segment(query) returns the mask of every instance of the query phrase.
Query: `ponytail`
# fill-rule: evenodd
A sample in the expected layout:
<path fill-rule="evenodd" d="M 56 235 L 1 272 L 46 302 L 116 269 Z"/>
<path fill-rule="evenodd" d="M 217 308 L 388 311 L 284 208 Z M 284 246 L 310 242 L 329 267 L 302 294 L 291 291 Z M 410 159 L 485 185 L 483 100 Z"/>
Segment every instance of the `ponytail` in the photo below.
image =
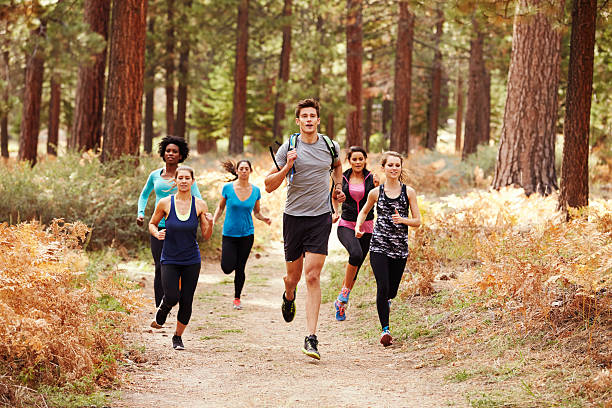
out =
<path fill-rule="evenodd" d="M 228 182 L 237 180 L 238 179 L 238 175 L 237 170 L 241 163 L 247 163 L 249 166 L 251 173 L 252 171 L 252 166 L 249 160 L 243 159 L 240 160 L 236 163 L 229 159 L 228 160 L 222 161 L 221 164 L 221 168 L 235 177 L 229 177 L 227 180 Z"/>

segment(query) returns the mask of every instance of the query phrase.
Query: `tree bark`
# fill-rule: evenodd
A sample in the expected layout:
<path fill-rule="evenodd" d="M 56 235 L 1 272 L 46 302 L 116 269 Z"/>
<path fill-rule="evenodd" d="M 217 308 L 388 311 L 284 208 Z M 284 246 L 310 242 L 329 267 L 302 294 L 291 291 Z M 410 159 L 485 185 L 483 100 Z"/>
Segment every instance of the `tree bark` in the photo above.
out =
<path fill-rule="evenodd" d="M 144 66 L 144 57 L 146 30 L 146 20 L 147 0 L 119 0 L 114 2 L 111 29 L 109 65 L 109 74 L 107 90 L 106 107 L 102 160 L 106 161 L 119 158 L 123 155 L 138 155 L 139 148 L 142 114 L 142 105 Z"/>
<path fill-rule="evenodd" d="M 365 147 L 366 151 L 369 151 L 370 139 L 372 132 L 372 126 L 373 104 L 373 98 L 366 98 L 365 111 L 365 124 L 364 129 Z"/>
<path fill-rule="evenodd" d="M 566 211 L 567 207 L 580 208 L 588 205 L 589 188 L 588 183 L 588 164 L 590 116 L 593 82 L 594 49 L 597 12 L 597 0 L 574 0 L 572 14 L 572 24 L 570 44 L 570 56 L 568 76 L 568 86 L 566 100 L 566 113 L 564 125 L 564 136 L 563 159 L 561 173 L 561 190 L 559 198 L 559 208 Z"/>
<path fill-rule="evenodd" d="M 346 141 L 348 146 L 362 146 L 362 60 L 363 56 L 362 7 L 362 0 L 347 0 L 347 22 L 346 26 L 347 48 L 347 53 L 346 57 L 347 65 L 347 102 L 353 109 L 347 114 L 346 125 Z"/>
<path fill-rule="evenodd" d="M 154 104 L 155 82 L 155 64 L 154 60 L 155 48 L 155 43 L 153 37 L 155 29 L 155 16 L 149 16 L 148 31 L 150 36 L 146 41 L 146 56 L 145 60 L 146 66 L 144 85 L 145 95 L 145 107 L 144 130 L 143 149 L 145 153 L 152 153 L 152 142 L 154 135 L 154 129 L 153 125 L 154 117 Z"/>
<path fill-rule="evenodd" d="M 244 137 L 246 125 L 246 100 L 248 64 L 247 60 L 248 44 L 248 16 L 249 0 L 240 0 L 238 11 L 236 53 L 234 76 L 233 106 L 230 139 L 229 142 L 229 154 L 241 154 L 244 150 Z"/>
<path fill-rule="evenodd" d="M 508 90 L 500 144 L 493 187 L 497 189 L 509 185 L 517 185 L 523 187 L 527 195 L 537 192 L 546 195 L 557 189 L 554 155 L 556 126 L 557 120 L 561 33 L 555 30 L 548 17 L 540 12 L 526 18 L 521 16 L 520 9 L 514 22 L 512 54 L 508 77 Z M 538 5 L 540 0 L 520 0 L 519 7 L 524 10 L 531 6 Z M 563 1 L 557 6 L 559 13 L 563 8 Z"/>
<path fill-rule="evenodd" d="M 51 79 L 50 90 L 49 113 L 47 148 L 47 154 L 57 156 L 57 151 L 59 136 L 60 108 L 61 110 L 61 84 L 57 75 L 52 75 Z"/>
<path fill-rule="evenodd" d="M 37 153 L 38 137 L 40 129 L 40 113 L 42 93 L 42 86 L 44 70 L 44 58 L 42 54 L 42 47 L 41 43 L 46 35 L 46 22 L 43 20 L 38 28 L 31 31 L 30 36 L 34 50 L 26 56 L 25 85 L 24 91 L 20 141 L 19 152 L 18 156 L 20 160 L 28 160 L 33 167 L 37 163 Z"/>
<path fill-rule="evenodd" d="M 442 66 L 442 54 L 440 50 L 440 42 L 442 34 L 444 19 L 444 15 L 442 10 L 438 8 L 437 13 L 436 29 L 434 41 L 434 45 L 435 49 L 434 54 L 432 74 L 431 97 L 428 109 L 428 129 L 426 147 L 431 150 L 435 149 L 437 142 L 437 135 L 439 119 L 441 92 Z"/>
<path fill-rule="evenodd" d="M 382 104 L 382 110 L 381 117 L 382 115 L 381 126 L 381 131 L 385 139 L 390 139 L 389 126 L 391 122 L 392 118 L 392 114 L 393 102 L 388 99 L 383 99 Z"/>
<path fill-rule="evenodd" d="M 217 150 L 216 140 L 214 139 L 198 139 L 197 142 L 197 150 L 199 154 L 204 154 L 210 152 L 216 152 Z"/>
<path fill-rule="evenodd" d="M 475 37 L 471 40 L 470 54 L 468 88 L 467 107 L 465 118 L 465 132 L 463 144 L 462 158 L 464 159 L 469 155 L 477 151 L 477 145 L 489 139 L 488 131 L 489 127 L 489 110 L 488 105 L 491 101 L 487 96 L 487 88 L 486 83 L 488 74 L 484 62 L 483 48 L 484 44 L 484 34 L 480 27 L 477 20 L 473 17 L 472 21 L 475 33 Z"/>
<path fill-rule="evenodd" d="M 292 14 L 292 0 L 284 0 L 283 17 L 286 22 L 282 27 L 283 38 L 280 59 L 280 64 L 277 85 L 276 97 L 274 113 L 273 132 L 273 136 L 274 140 L 283 140 L 283 128 L 282 123 L 284 119 L 286 110 L 286 106 L 282 99 L 281 94 L 285 92 L 285 86 L 289 80 L 290 68 L 291 40 L 291 22 L 290 18 Z M 318 62 L 317 65 L 320 71 L 320 65 Z"/>
<path fill-rule="evenodd" d="M 8 145 L 8 141 L 9 137 L 8 132 L 8 116 L 9 112 L 7 106 L 7 111 L 2 111 L 0 119 L 0 156 L 4 158 L 9 158 Z M 10 82 L 9 59 L 9 52 L 5 50 L 2 54 L 3 58 L 2 64 L 3 68 L 3 78 L 6 83 L 3 94 L 4 101 L 8 101 L 10 93 Z"/>
<path fill-rule="evenodd" d="M 329 138 L 334 139 L 335 137 L 334 121 L 335 117 L 333 113 L 329 113 L 327 117 L 326 133 Z"/>
<path fill-rule="evenodd" d="M 186 128 L 187 104 L 189 69 L 190 40 L 187 34 L 183 33 L 181 40 L 181 46 L 179 58 L 179 79 L 177 95 L 177 110 L 175 126 L 175 135 L 181 137 L 185 138 Z M 189 15 L 192 3 L 192 0 L 184 0 L 183 18 L 187 20 Z"/>
<path fill-rule="evenodd" d="M 98 149 L 101 145 L 104 98 L 104 89 L 107 47 L 105 46 L 104 50 L 90 57 L 91 62 L 82 64 L 79 69 L 73 125 L 68 145 L 71 149 L 83 150 Z M 111 0 L 86 0 L 84 7 L 84 17 L 92 32 L 96 32 L 103 37 L 106 42 L 108 38 L 108 29 Z"/>
<path fill-rule="evenodd" d="M 396 50 L 395 72 L 394 87 L 394 101 L 392 127 L 390 145 L 390 149 L 402 153 L 408 153 L 410 148 L 410 112 L 411 90 L 412 52 L 413 47 L 414 29 L 414 15 L 408 10 L 408 1 L 404 0 L 399 0 L 399 13 L 398 30 Z"/>
<path fill-rule="evenodd" d="M 458 78 L 457 76 L 456 102 L 457 106 L 456 117 L 456 129 L 455 152 L 457 153 L 461 152 L 462 144 L 462 136 L 463 114 L 463 103 L 464 105 L 463 96 L 463 79 L 460 72 L 457 72 Z"/>
<path fill-rule="evenodd" d="M 165 43 L 166 47 L 166 54 L 164 62 L 165 72 L 166 115 L 166 133 L 169 135 L 175 135 L 174 120 L 175 122 L 174 107 L 174 100 L 175 96 L 174 89 L 175 55 L 174 9 L 174 0 L 166 0 L 167 14 L 167 18 L 166 39 Z"/>

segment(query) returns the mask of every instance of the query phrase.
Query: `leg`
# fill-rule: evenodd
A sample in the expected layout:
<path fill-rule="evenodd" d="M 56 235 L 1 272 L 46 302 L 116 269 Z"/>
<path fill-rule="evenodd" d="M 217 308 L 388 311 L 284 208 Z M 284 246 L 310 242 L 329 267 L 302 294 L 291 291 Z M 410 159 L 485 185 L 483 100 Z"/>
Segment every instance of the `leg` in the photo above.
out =
<path fill-rule="evenodd" d="M 390 279 L 389 295 L 389 299 L 393 299 L 396 297 L 402 278 L 407 260 L 406 258 L 401 258 L 399 259 L 390 259 L 389 277 Z"/>
<path fill-rule="evenodd" d="M 286 274 L 283 279 L 285 287 L 285 296 L 288 301 L 294 300 L 294 295 L 295 289 L 301 278 L 302 273 L 302 269 L 304 261 L 304 257 L 301 257 L 292 262 L 286 262 Z"/>
<path fill-rule="evenodd" d="M 191 265 L 182 266 L 181 275 L 182 286 L 181 288 L 179 304 L 179 308 L 177 316 L 178 323 L 186 326 L 191 318 L 193 300 L 197 284 L 201 266 L 201 264 L 195 264 Z M 177 336 L 179 329 L 184 331 L 184 327 L 181 328 L 177 325 Z"/>
<path fill-rule="evenodd" d="M 221 267 L 225 274 L 230 274 L 236 269 L 238 256 L 238 248 L 237 243 L 234 237 L 222 236 L 222 244 Z"/>
<path fill-rule="evenodd" d="M 386 255 L 374 252 L 370 253 L 370 261 L 377 284 L 377 292 L 376 301 L 379 318 L 382 328 L 384 329 L 389 326 L 389 307 L 388 302 L 390 289 L 389 288 L 390 284 L 389 279 L 389 259 Z"/>
<path fill-rule="evenodd" d="M 355 236 L 355 232 L 349 228 L 340 226 L 337 230 L 337 234 L 340 241 L 347 250 L 349 254 L 349 259 L 345 271 L 345 277 L 343 283 L 343 288 L 347 288 L 351 290 L 355 282 L 357 270 L 363 261 L 363 255 L 361 246 L 358 239 Z"/>
<path fill-rule="evenodd" d="M 163 289 L 161 279 L 161 254 L 163 247 L 163 240 L 159 240 L 151 235 L 150 240 L 151 251 L 155 266 L 154 284 L 155 304 L 156 308 L 160 306 L 163 296 Z"/>
<path fill-rule="evenodd" d="M 321 300 L 320 275 L 327 255 L 307 252 L 304 258 L 304 269 L 307 288 L 306 311 L 307 327 L 309 334 L 316 334 L 316 330 L 317 326 Z"/>
<path fill-rule="evenodd" d="M 247 261 L 251 251 L 254 240 L 254 235 L 250 235 L 245 237 L 240 237 L 238 242 L 238 246 L 237 263 L 235 271 L 235 279 L 234 283 L 235 289 L 235 298 L 240 299 L 241 294 L 246 278 L 245 273 L 245 269 Z"/>
<path fill-rule="evenodd" d="M 159 328 L 165 323 L 167 316 L 174 305 L 178 304 L 179 298 L 179 287 L 180 275 L 179 266 L 170 264 L 163 264 L 161 267 L 161 281 L 164 293 L 156 314 L 155 319 L 151 325 L 152 327 Z"/>

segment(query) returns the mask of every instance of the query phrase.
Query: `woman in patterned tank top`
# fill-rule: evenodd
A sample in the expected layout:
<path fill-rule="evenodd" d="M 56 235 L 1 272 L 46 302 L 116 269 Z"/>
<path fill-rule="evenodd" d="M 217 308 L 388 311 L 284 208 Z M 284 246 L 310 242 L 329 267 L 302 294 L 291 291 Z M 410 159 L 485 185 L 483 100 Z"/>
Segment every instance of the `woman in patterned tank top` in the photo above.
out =
<path fill-rule="evenodd" d="M 392 339 L 389 328 L 389 316 L 390 302 L 397 294 L 408 256 L 408 227 L 418 227 L 421 223 L 415 189 L 402 183 L 403 166 L 403 157 L 397 152 L 386 152 L 382 158 L 382 165 L 386 178 L 385 183 L 371 190 L 366 203 L 359 213 L 355 228 L 355 236 L 359 238 L 363 235 L 362 226 L 368 213 L 376 203 L 377 218 L 374 227 L 370 247 L 370 261 L 377 285 L 377 309 L 382 329 L 380 342 L 386 347 L 392 344 Z"/>

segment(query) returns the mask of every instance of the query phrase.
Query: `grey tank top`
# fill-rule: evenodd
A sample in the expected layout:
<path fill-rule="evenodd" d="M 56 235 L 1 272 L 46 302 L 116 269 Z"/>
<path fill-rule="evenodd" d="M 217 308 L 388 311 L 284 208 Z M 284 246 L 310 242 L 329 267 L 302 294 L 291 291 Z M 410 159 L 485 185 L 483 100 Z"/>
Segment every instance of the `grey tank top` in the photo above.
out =
<path fill-rule="evenodd" d="M 384 183 L 379 187 L 379 195 L 376 207 L 377 213 L 377 218 L 374 227 L 369 251 L 383 254 L 395 259 L 403 258 L 407 258 L 409 253 L 408 248 L 408 226 L 404 224 L 393 224 L 392 217 L 396 209 L 401 217 L 409 218 L 409 201 L 406 191 L 406 186 L 402 183 L 400 195 L 396 198 L 389 198 L 384 191 Z"/>

